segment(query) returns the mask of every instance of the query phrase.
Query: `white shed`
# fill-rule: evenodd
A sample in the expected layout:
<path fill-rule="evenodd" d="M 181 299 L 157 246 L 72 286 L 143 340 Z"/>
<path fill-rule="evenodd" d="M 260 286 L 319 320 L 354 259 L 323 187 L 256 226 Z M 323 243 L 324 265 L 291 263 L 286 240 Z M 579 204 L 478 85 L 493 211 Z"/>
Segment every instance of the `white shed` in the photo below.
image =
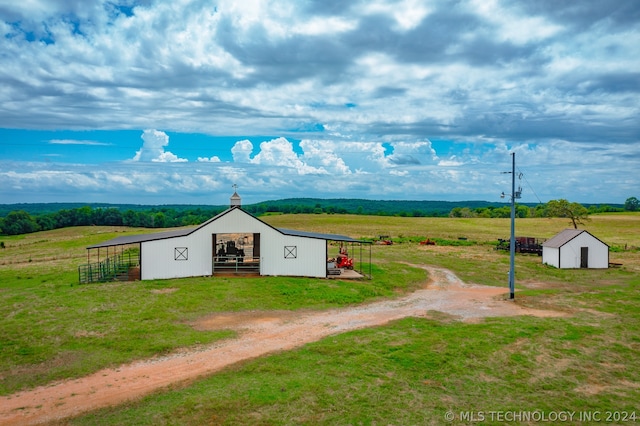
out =
<path fill-rule="evenodd" d="M 553 237 L 542 244 L 542 262 L 557 268 L 608 268 L 609 262 L 609 246 L 595 237 L 585 230 L 573 229 L 566 229 Z"/>
<path fill-rule="evenodd" d="M 107 248 L 107 259 L 114 259 L 110 264 L 104 264 L 105 260 L 101 262 L 99 250 L 97 264 L 88 262 L 88 268 L 95 264 L 98 269 L 110 268 L 121 260 L 115 260 L 118 255 L 109 257 L 109 247 L 113 248 L 111 253 L 117 253 L 117 247 L 139 244 L 139 256 L 135 263 L 139 265 L 139 278 L 143 280 L 245 273 L 276 276 L 327 277 L 330 273 L 327 261 L 329 254 L 329 240 L 361 247 L 364 242 L 342 235 L 316 233 L 274 228 L 243 210 L 239 202 L 232 197 L 231 207 L 202 224 L 196 227 L 142 235 L 123 236 L 88 247 L 89 250 Z M 85 281 L 81 270 L 80 282 L 98 280 L 92 277 L 93 271 L 89 272 L 89 279 Z"/>

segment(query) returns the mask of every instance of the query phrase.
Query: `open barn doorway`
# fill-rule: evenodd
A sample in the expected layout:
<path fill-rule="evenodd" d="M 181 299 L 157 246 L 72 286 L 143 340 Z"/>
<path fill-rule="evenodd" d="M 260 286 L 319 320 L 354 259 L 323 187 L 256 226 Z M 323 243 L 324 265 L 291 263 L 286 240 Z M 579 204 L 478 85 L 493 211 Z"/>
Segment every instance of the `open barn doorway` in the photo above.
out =
<path fill-rule="evenodd" d="M 212 267 L 213 275 L 220 274 L 260 274 L 260 233 L 221 233 L 219 234 L 212 234 Z"/>

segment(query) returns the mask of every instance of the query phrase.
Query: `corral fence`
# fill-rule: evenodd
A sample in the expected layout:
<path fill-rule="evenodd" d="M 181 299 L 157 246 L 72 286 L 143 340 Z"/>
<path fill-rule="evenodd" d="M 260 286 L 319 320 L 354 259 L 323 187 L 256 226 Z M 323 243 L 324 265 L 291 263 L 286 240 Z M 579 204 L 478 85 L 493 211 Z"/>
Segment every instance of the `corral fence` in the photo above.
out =
<path fill-rule="evenodd" d="M 139 261 L 137 256 L 132 257 L 129 252 L 124 254 L 117 254 L 102 261 L 80 265 L 78 268 L 79 283 L 84 284 L 96 282 L 117 281 L 130 281 L 140 279 Z"/>

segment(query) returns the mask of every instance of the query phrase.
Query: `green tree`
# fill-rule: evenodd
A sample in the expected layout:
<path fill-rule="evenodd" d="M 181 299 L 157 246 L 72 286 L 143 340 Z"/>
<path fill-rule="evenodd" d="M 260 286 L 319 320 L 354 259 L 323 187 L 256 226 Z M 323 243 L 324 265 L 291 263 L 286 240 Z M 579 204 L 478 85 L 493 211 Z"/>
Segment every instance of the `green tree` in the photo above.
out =
<path fill-rule="evenodd" d="M 624 205 L 624 209 L 628 211 L 636 211 L 640 210 L 640 201 L 635 197 L 630 197 L 625 201 Z"/>
<path fill-rule="evenodd" d="M 454 207 L 449 214 L 449 217 L 464 218 L 470 218 L 477 217 L 477 214 L 469 208 L 467 207 Z"/>
<path fill-rule="evenodd" d="M 130 209 L 124 212 L 122 219 L 123 219 L 123 224 L 126 226 L 133 227 L 138 226 L 136 212 Z"/>
<path fill-rule="evenodd" d="M 1 224 L 2 226 L 1 233 L 8 235 L 17 235 L 35 232 L 39 230 L 39 226 L 35 219 L 26 212 L 27 211 L 13 211 L 7 214 Z"/>
<path fill-rule="evenodd" d="M 502 206 L 504 207 L 495 208 L 492 213 L 491 217 L 498 218 L 510 218 L 511 213 L 511 209 L 510 206 Z"/>
<path fill-rule="evenodd" d="M 152 221 L 153 227 L 158 228 L 162 228 L 166 227 L 166 222 L 167 222 L 165 214 L 163 212 L 159 212 L 154 215 L 152 215 Z"/>
<path fill-rule="evenodd" d="M 115 208 L 109 208 L 105 209 L 100 209 L 100 225 L 118 226 L 123 224 L 123 220 L 121 212 Z"/>
<path fill-rule="evenodd" d="M 533 217 L 540 218 L 544 217 L 548 217 L 547 212 L 547 205 L 545 204 L 537 204 L 533 210 Z"/>
<path fill-rule="evenodd" d="M 56 223 L 55 218 L 51 215 L 40 215 L 35 218 L 40 230 L 50 230 L 55 229 Z"/>
<path fill-rule="evenodd" d="M 525 218 L 529 217 L 530 212 L 530 208 L 526 206 L 522 205 L 517 205 L 516 208 L 516 217 L 521 218 Z"/>
<path fill-rule="evenodd" d="M 552 200 L 547 203 L 546 207 L 547 217 L 556 217 L 569 218 L 575 229 L 577 229 L 577 224 L 584 224 L 585 221 L 589 220 L 588 215 L 588 210 L 580 204 L 575 202 L 571 203 L 565 199 L 561 199 L 557 200 Z"/>
<path fill-rule="evenodd" d="M 477 215 L 477 217 L 484 218 L 490 218 L 492 214 L 493 210 L 492 208 L 484 207 L 478 207 L 480 208 L 475 208 L 474 211 Z"/>
<path fill-rule="evenodd" d="M 75 215 L 75 221 L 71 226 L 85 226 L 94 224 L 92 218 L 92 210 L 90 206 L 85 206 L 80 208 L 74 209 L 73 212 Z"/>
<path fill-rule="evenodd" d="M 154 226 L 155 214 L 149 211 L 141 211 L 136 213 L 137 217 L 138 217 L 139 225 L 140 226 L 148 228 L 153 228 Z"/>

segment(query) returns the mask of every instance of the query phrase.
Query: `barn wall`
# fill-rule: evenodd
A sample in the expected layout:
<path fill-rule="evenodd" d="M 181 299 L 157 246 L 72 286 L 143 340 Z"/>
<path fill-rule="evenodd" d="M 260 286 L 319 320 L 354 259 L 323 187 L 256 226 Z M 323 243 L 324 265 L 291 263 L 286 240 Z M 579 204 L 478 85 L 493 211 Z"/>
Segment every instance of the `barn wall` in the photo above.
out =
<path fill-rule="evenodd" d="M 559 268 L 559 248 L 551 247 L 543 247 L 542 260 L 543 263 Z"/>
<path fill-rule="evenodd" d="M 326 277 L 326 241 L 321 239 L 286 236 L 240 209 L 234 209 L 209 222 L 188 236 L 146 242 L 142 243 L 141 268 L 141 279 L 156 279 L 212 275 L 212 234 L 229 233 L 261 233 L 261 275 L 276 275 Z M 285 259 L 285 246 L 289 252 L 295 247 L 295 257 L 290 254 Z M 185 253 L 186 248 L 187 259 L 180 253 Z"/>
<path fill-rule="evenodd" d="M 262 275 L 301 276 L 318 277 L 326 277 L 326 240 L 282 235 L 280 233 L 270 238 L 262 238 L 261 269 Z"/>
<path fill-rule="evenodd" d="M 147 242 L 142 243 L 141 279 L 159 279 L 211 275 L 211 242 L 205 242 L 202 234 L 193 234 L 188 236 Z"/>

